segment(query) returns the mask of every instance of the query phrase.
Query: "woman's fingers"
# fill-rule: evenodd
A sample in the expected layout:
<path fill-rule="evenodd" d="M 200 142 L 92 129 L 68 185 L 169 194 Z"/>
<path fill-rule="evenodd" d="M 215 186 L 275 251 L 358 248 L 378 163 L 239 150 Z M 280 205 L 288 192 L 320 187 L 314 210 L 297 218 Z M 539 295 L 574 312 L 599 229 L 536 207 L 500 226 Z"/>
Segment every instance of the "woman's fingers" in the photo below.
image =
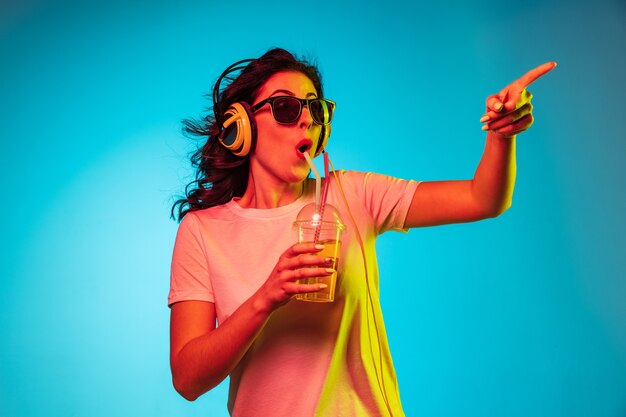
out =
<path fill-rule="evenodd" d="M 296 244 L 292 246 L 286 251 L 278 262 L 276 270 L 280 276 L 280 280 L 286 284 L 292 282 L 303 279 L 330 275 L 336 272 L 334 269 L 330 268 L 333 263 L 333 259 L 320 256 L 315 254 L 323 249 L 323 245 L 317 245 L 310 243 L 304 243 L 302 244 Z"/>
<path fill-rule="evenodd" d="M 487 109 L 490 113 L 491 111 L 494 115 L 499 113 L 504 107 L 504 100 L 506 97 L 506 93 L 504 94 L 500 93 L 502 94 L 489 96 L 486 103 Z"/>
<path fill-rule="evenodd" d="M 303 254 L 320 252 L 324 247 L 324 245 L 314 243 L 310 242 L 311 243 L 297 243 L 289 247 L 281 256 L 281 258 L 292 258 Z"/>
<path fill-rule="evenodd" d="M 320 252 L 323 248 L 323 245 L 316 245 L 312 243 L 305 243 L 301 244 L 296 244 L 290 247 L 281 257 L 277 265 L 277 271 L 280 272 L 297 270 L 301 268 L 316 267 L 316 266 L 323 267 L 331 266 L 333 262 L 331 258 L 322 257 L 315 254 Z"/>
<path fill-rule="evenodd" d="M 525 90 L 520 92 L 516 91 L 511 92 L 503 106 L 501 110 L 497 112 L 489 109 L 489 107 L 487 108 L 487 112 L 481 117 L 480 121 L 481 123 L 488 122 L 493 122 L 506 116 L 520 108 L 531 101 L 532 97 L 532 94 Z"/>
<path fill-rule="evenodd" d="M 314 267 L 309 267 L 307 268 L 301 268 L 293 270 L 288 273 L 288 280 L 292 281 L 297 280 L 308 278 L 324 276 L 330 275 L 336 271 L 332 268 Z"/>
<path fill-rule="evenodd" d="M 281 265 L 282 269 L 293 269 L 305 267 L 320 266 L 326 266 L 332 264 L 332 259 L 316 255 L 310 254 L 304 254 L 296 257 L 285 259 Z"/>
<path fill-rule="evenodd" d="M 517 85 L 520 90 L 522 90 L 526 88 L 540 77 L 552 70 L 557 66 L 557 62 L 547 62 L 531 70 L 518 79 L 513 84 Z"/>
<path fill-rule="evenodd" d="M 285 291 L 294 296 L 301 293 L 305 293 L 316 292 L 321 290 L 327 288 L 327 284 L 320 283 L 312 284 L 290 283 L 286 283 L 287 290 Z"/>
<path fill-rule="evenodd" d="M 500 117 L 504 114 L 513 110 L 515 110 L 510 108 L 510 104 L 511 100 L 510 93 L 507 86 L 506 88 L 496 95 L 489 96 L 486 102 L 486 106 L 487 110 L 486 114 L 482 117 L 480 121 L 483 122 L 496 119 Z"/>
<path fill-rule="evenodd" d="M 294 295 L 303 292 L 315 292 L 327 287 L 327 285 L 322 283 L 309 283 L 308 279 L 313 278 L 317 278 L 331 275 L 337 271 L 331 268 L 301 268 L 284 274 L 282 287 L 284 292 L 290 295 Z"/>
<path fill-rule="evenodd" d="M 319 256 L 319 252 L 324 249 L 324 245 L 311 243 L 298 243 L 287 248 L 279 258 L 272 272 L 260 290 L 273 308 L 277 308 L 288 303 L 296 294 L 316 292 L 327 288 L 328 284 L 320 281 L 328 281 L 328 277 L 338 272 L 333 268 L 334 260 L 330 258 Z"/>
<path fill-rule="evenodd" d="M 489 111 L 482 116 L 480 120 L 481 123 L 492 123 L 496 121 L 506 117 L 516 110 L 515 108 L 511 110 L 505 110 L 501 112 L 499 112 Z M 483 130 L 487 130 L 485 129 L 483 128 Z"/>
<path fill-rule="evenodd" d="M 489 129 L 496 133 L 505 136 L 512 136 L 522 132 L 528 129 L 532 124 L 534 120 L 532 113 L 530 113 L 513 123 L 497 129 Z"/>
<path fill-rule="evenodd" d="M 488 122 L 492 122 L 499 119 L 504 115 L 516 110 L 522 106 L 533 97 L 525 90 L 528 86 L 542 76 L 554 69 L 558 63 L 554 62 L 547 62 L 531 70 L 504 88 L 501 92 L 496 95 L 489 96 L 487 100 L 487 110 L 480 120 L 481 123 Z"/>
<path fill-rule="evenodd" d="M 293 245 L 283 252 L 271 274 L 263 285 L 261 290 L 268 301 L 275 308 L 285 304 L 295 295 L 299 293 L 312 292 L 319 291 L 325 288 L 325 284 L 321 283 L 308 283 L 310 278 L 315 278 L 324 277 L 337 272 L 333 269 L 328 267 L 333 264 L 324 257 L 315 255 L 323 249 L 323 245 L 311 243 L 303 243 Z"/>
<path fill-rule="evenodd" d="M 514 123 L 523 117 L 532 112 L 532 108 L 533 108 L 531 103 L 527 103 L 521 107 L 504 115 L 498 119 L 494 121 L 490 121 L 483 126 L 482 130 L 496 130 L 502 128 L 506 126 Z"/>

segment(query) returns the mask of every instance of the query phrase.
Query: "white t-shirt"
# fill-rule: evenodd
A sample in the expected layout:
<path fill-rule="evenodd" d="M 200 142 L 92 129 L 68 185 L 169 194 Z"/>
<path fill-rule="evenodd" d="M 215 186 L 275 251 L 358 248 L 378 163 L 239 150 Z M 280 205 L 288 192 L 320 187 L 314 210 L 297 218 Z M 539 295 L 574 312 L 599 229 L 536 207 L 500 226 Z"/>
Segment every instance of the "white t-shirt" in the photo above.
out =
<path fill-rule="evenodd" d="M 332 173 L 327 202 L 337 208 L 346 227 L 341 239 L 335 299 L 333 303 L 315 303 L 292 300 L 274 312 L 261 332 L 230 376 L 229 411 L 234 417 L 263 416 L 281 417 L 340 416 L 388 416 L 391 408 L 394 417 L 404 416 L 379 302 L 379 280 L 375 246 L 375 237 L 388 230 L 401 231 L 414 193 L 419 183 L 371 173 L 337 171 L 347 201 L 363 241 L 367 262 L 368 280 L 365 273 L 362 253 L 349 215 Z M 224 321 L 265 282 L 281 254 L 297 240 L 292 224 L 301 208 L 315 200 L 314 180 L 306 180 L 303 196 L 290 204 L 273 209 L 243 209 L 233 200 L 223 205 L 188 213 L 180 224 L 173 253 L 168 305 L 185 300 L 199 300 L 215 303 L 218 325 Z"/>

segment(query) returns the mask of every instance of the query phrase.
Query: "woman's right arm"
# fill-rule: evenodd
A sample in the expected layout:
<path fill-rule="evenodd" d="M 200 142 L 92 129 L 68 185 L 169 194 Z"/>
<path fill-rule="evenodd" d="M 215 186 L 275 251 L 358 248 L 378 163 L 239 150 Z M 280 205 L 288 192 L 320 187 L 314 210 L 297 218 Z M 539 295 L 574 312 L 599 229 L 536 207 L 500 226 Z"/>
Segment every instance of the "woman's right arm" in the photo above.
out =
<path fill-rule="evenodd" d="M 264 326 L 271 313 L 252 297 L 239 307 L 223 324 L 216 328 L 215 304 L 203 301 L 184 301 L 173 304 L 171 312 L 171 365 L 174 388 L 186 399 L 192 401 L 221 382 L 234 368 Z"/>
<path fill-rule="evenodd" d="M 171 309 L 170 340 L 170 358 L 174 387 L 186 399 L 192 401 L 220 383 L 234 369 L 258 335 L 274 310 L 287 303 L 294 294 L 317 291 L 323 288 L 323 284 L 296 284 L 296 280 L 308 277 L 330 275 L 334 270 L 325 268 L 330 263 L 324 258 L 316 255 L 323 247 L 310 243 L 293 245 L 281 255 L 274 269 L 264 284 L 227 319 L 216 328 L 216 316 L 214 303 L 203 301 L 182 301 L 174 304 Z"/>

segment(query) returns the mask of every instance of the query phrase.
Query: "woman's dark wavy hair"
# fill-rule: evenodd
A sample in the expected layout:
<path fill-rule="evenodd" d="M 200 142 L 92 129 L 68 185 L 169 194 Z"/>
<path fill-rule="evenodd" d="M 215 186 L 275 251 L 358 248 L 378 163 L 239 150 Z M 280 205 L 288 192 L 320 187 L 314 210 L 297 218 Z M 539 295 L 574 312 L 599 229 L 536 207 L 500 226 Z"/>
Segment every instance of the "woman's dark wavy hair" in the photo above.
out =
<path fill-rule="evenodd" d="M 242 67 L 237 66 L 232 72 L 224 74 L 220 85 L 216 85 L 218 96 L 208 114 L 199 120 L 187 119 L 182 121 L 184 134 L 191 137 L 206 138 L 205 144 L 191 155 L 191 164 L 196 170 L 195 180 L 189 183 L 185 188 L 185 196 L 174 203 L 171 210 L 171 216 L 180 222 L 187 213 L 227 203 L 234 197 L 241 197 L 247 188 L 249 169 L 249 157 L 236 156 L 219 143 L 218 136 L 220 132 L 215 114 L 220 119 L 229 106 L 236 102 L 245 102 L 251 106 L 256 99 L 259 90 L 273 74 L 283 71 L 295 71 L 305 74 L 312 82 L 319 97 L 323 97 L 321 75 L 317 67 L 306 60 L 297 58 L 285 49 L 275 48 L 246 65 L 237 77 L 232 74 Z M 220 93 L 219 89 L 225 80 L 227 85 Z"/>

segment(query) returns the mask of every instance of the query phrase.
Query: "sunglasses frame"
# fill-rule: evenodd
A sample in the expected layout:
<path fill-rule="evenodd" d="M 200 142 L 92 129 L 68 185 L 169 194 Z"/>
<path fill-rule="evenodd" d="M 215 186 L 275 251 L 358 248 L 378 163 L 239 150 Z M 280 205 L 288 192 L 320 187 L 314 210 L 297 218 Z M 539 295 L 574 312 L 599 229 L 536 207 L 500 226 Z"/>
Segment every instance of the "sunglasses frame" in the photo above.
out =
<path fill-rule="evenodd" d="M 322 98 L 301 99 L 294 96 L 272 96 L 256 104 L 250 108 L 251 113 L 255 113 L 257 111 L 267 103 L 269 103 L 272 114 L 277 123 L 286 125 L 295 123 L 301 117 L 303 106 L 308 106 L 311 117 L 316 124 L 325 126 L 328 125 L 332 122 L 332 118 L 336 104 L 334 101 Z M 278 99 L 283 99 L 285 98 L 295 100 L 300 103 L 299 112 L 293 121 L 289 122 L 282 122 L 276 119 L 274 111 L 274 101 Z M 310 101 L 320 101 L 328 103 L 332 106 L 330 121 L 327 123 L 319 123 L 314 115 L 310 110 Z"/>

